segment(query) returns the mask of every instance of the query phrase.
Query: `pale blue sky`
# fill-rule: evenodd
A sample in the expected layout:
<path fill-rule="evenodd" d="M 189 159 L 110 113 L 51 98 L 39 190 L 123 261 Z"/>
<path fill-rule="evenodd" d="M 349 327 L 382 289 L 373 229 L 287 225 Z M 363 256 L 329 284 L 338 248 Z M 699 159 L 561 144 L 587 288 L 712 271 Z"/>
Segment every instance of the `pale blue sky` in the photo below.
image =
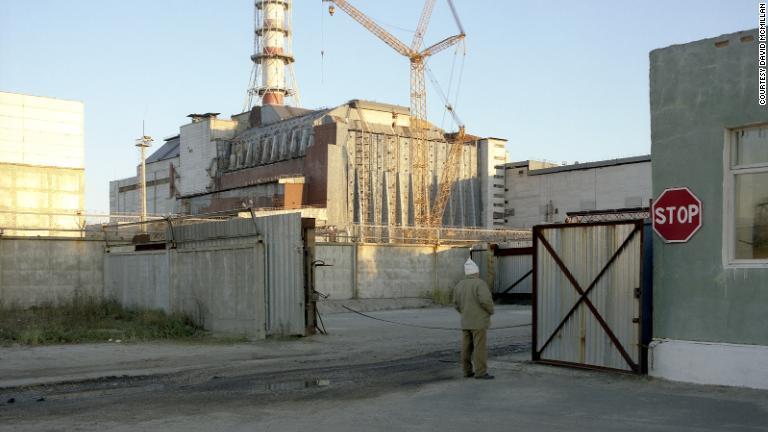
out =
<path fill-rule="evenodd" d="M 540 158 L 555 161 L 585 161 L 649 153 L 648 53 L 653 49 L 757 27 L 757 0 L 640 1 L 521 1 L 455 0 L 466 30 L 468 51 L 457 111 L 472 134 L 508 138 L 508 150 L 513 160 Z M 108 180 L 133 175 L 138 157 L 133 142 L 141 133 L 141 121 L 146 120 L 147 132 L 158 140 L 176 134 L 189 113 L 215 111 L 227 116 L 241 111 L 249 73 L 253 23 L 252 0 L 130 0 L 0 0 L 0 90 L 85 101 L 86 205 L 89 211 L 108 211 Z M 334 106 L 355 98 L 408 105 L 408 63 L 340 11 L 330 18 L 319 0 L 294 0 L 294 35 L 295 67 L 304 107 Z M 409 40 L 417 22 L 422 2 L 403 0 L 358 0 L 352 2 L 399 37 Z M 430 44 L 456 31 L 444 0 L 439 1 L 425 44 Z M 454 51 L 442 52 L 431 64 L 443 86 L 447 86 Z M 430 88 L 430 119 L 439 125 L 444 115 L 436 91 Z"/>

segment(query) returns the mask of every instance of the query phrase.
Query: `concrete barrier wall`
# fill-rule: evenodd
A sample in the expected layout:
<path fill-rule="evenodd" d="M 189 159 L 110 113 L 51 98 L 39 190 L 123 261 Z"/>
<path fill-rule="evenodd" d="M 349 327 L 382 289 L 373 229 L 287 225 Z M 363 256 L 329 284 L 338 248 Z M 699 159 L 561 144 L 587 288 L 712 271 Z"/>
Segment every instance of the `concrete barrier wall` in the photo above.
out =
<path fill-rule="evenodd" d="M 367 299 L 386 298 L 402 298 L 423 297 L 434 289 L 435 273 L 435 260 L 433 248 L 428 246 L 380 245 L 359 245 L 357 259 L 358 277 L 358 288 L 359 297 Z"/>
<path fill-rule="evenodd" d="M 464 264 L 470 253 L 468 248 L 457 248 L 441 247 L 436 250 L 437 258 L 436 264 L 437 266 L 437 288 L 444 291 L 451 290 L 460 280 L 464 278 Z"/>
<path fill-rule="evenodd" d="M 449 290 L 463 277 L 463 264 L 469 255 L 469 249 L 461 247 L 442 247 L 407 245 L 319 243 L 316 250 L 316 259 L 322 259 L 333 267 L 316 267 L 315 289 L 320 292 L 331 295 L 330 300 L 414 298 L 424 297 L 436 289 Z"/>
<path fill-rule="evenodd" d="M 330 266 L 321 266 L 315 267 L 315 289 L 320 292 L 330 296 L 328 300 L 346 300 L 355 298 L 355 276 L 354 272 L 355 262 L 355 246 L 351 244 L 343 244 L 327 243 L 317 245 L 315 253 L 315 260 L 321 260 Z"/>
<path fill-rule="evenodd" d="M 79 239 L 40 238 L 0 238 L 0 304 L 24 307 L 46 304 L 58 304 L 70 300 L 77 295 L 101 298 L 104 290 L 103 266 L 104 242 Z"/>

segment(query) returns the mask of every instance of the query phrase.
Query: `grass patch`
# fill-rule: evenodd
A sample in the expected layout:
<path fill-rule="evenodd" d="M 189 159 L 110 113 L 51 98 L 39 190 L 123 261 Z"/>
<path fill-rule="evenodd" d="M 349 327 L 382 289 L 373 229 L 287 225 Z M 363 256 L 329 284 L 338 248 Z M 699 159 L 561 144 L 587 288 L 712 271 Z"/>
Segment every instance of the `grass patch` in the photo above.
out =
<path fill-rule="evenodd" d="M 55 306 L 38 306 L 26 309 L 0 306 L 0 344 L 5 345 L 19 344 L 24 345 L 35 345 L 90 342 L 105 342 L 111 339 L 125 341 L 172 340 L 188 340 L 208 337 L 208 333 L 194 322 L 189 316 L 181 314 L 167 314 L 163 311 L 123 308 L 117 302 L 78 298 L 66 304 Z"/>

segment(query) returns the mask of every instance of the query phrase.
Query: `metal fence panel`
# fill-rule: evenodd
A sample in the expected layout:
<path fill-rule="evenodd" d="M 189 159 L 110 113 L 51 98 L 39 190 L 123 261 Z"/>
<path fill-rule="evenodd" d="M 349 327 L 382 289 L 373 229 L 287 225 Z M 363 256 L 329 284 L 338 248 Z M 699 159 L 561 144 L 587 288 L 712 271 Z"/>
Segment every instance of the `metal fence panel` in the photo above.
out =
<path fill-rule="evenodd" d="M 264 240 L 267 250 L 267 335 L 304 335 L 306 326 L 304 284 L 304 250 L 302 236 L 301 217 L 300 213 L 287 214 L 263 217 L 253 219 L 257 230 Z"/>
<path fill-rule="evenodd" d="M 171 268 L 169 254 L 165 251 L 154 252 L 110 253 L 104 256 L 105 297 L 119 301 L 122 306 L 152 309 L 160 309 L 168 313 L 172 312 L 171 297 Z"/>
<path fill-rule="evenodd" d="M 534 360 L 620 370 L 639 373 L 643 362 L 640 341 L 641 306 L 639 297 L 643 267 L 642 252 L 643 235 L 642 222 L 608 223 L 540 226 L 534 229 L 534 324 Z"/>
<path fill-rule="evenodd" d="M 175 268 L 173 300 L 175 308 L 191 314 L 207 328 L 215 332 L 234 334 L 241 334 L 259 339 L 264 337 L 265 318 L 263 270 L 264 266 L 264 245 L 254 242 L 249 244 L 192 248 L 173 251 Z"/>
<path fill-rule="evenodd" d="M 179 224 L 175 224 L 172 231 L 167 232 L 166 237 L 173 240 L 179 249 L 216 246 L 220 247 L 241 243 L 247 239 L 260 236 L 266 246 L 266 295 L 267 335 L 303 335 L 305 331 L 304 258 L 304 252 L 301 223 L 301 213 L 292 213 L 253 218 L 233 218 L 225 221 Z"/>
<path fill-rule="evenodd" d="M 241 242 L 245 239 L 260 235 L 252 218 L 233 218 L 225 221 L 206 222 L 182 225 L 178 224 L 174 224 L 172 230 L 168 227 L 165 235 L 166 239 L 174 241 L 179 249 L 188 248 L 193 248 L 199 246 L 199 242 L 206 242 L 207 246 L 216 245 L 225 245 L 237 242 Z"/>

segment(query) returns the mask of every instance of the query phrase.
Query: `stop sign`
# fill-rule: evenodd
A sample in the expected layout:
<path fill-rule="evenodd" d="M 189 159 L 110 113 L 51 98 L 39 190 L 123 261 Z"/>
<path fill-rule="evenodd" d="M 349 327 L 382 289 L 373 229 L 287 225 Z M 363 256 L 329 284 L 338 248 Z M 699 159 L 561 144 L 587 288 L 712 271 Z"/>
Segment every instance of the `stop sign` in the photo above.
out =
<path fill-rule="evenodd" d="M 682 242 L 687 242 L 702 225 L 702 203 L 687 187 L 666 189 L 655 201 L 652 206 L 653 227 L 657 234 L 667 243 Z"/>

